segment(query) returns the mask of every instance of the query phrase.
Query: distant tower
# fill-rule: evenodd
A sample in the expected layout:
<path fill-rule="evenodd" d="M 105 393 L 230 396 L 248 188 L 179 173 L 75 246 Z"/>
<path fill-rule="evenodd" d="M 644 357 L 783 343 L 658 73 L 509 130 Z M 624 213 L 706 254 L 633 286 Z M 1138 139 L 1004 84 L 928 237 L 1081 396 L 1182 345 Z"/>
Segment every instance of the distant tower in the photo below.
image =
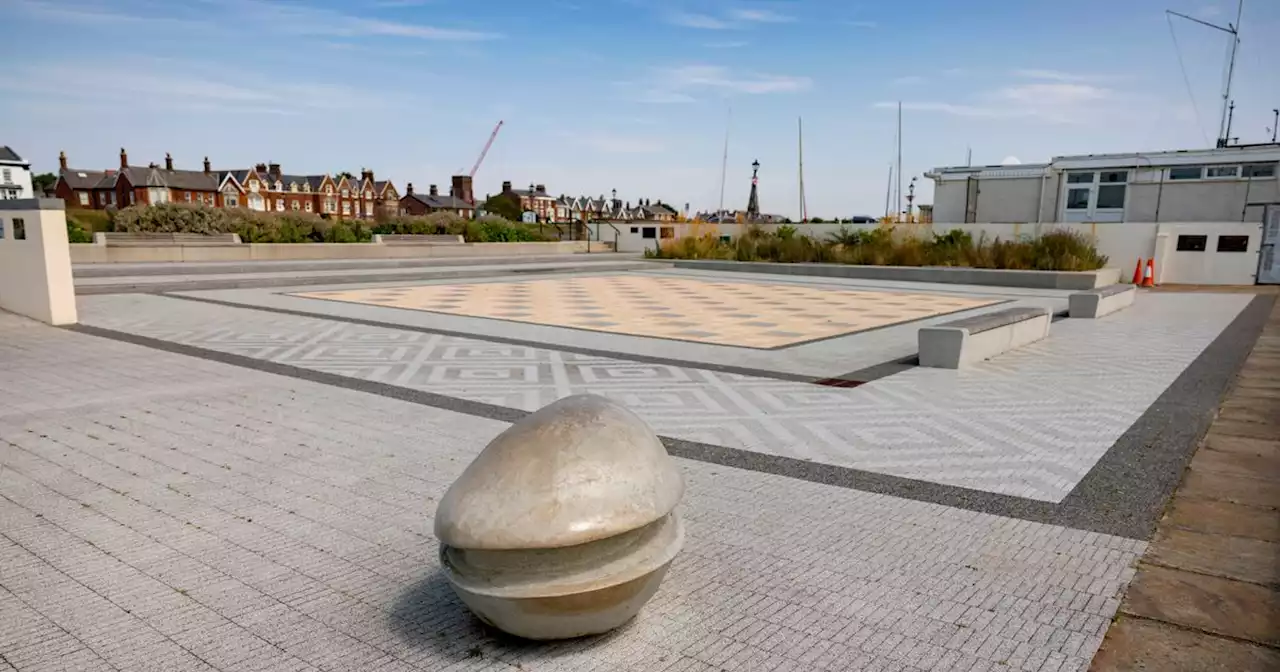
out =
<path fill-rule="evenodd" d="M 749 199 L 746 212 L 747 219 L 750 221 L 758 220 L 760 216 L 760 212 L 757 189 L 758 185 L 758 171 L 760 164 L 757 159 L 751 164 L 753 169 Z"/>

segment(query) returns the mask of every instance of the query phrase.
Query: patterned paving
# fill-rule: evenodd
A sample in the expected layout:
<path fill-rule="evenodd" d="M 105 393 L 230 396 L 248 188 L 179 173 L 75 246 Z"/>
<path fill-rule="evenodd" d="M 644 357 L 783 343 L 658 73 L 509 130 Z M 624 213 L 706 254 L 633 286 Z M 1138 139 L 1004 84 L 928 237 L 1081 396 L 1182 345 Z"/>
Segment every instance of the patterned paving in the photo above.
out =
<path fill-rule="evenodd" d="M 754 348 L 776 348 L 989 305 L 996 300 L 960 296 L 833 289 L 791 284 L 774 284 L 700 280 L 691 278 L 630 274 L 543 279 L 508 282 L 486 282 L 303 292 L 295 296 L 642 336 Z"/>
<path fill-rule="evenodd" d="M 1067 320 L 1054 323 L 1052 337 L 965 372 L 916 369 L 852 389 L 838 389 L 695 369 L 648 364 L 488 342 L 204 304 L 157 296 L 104 296 L 81 299 L 81 318 L 85 323 L 185 344 L 531 411 L 566 395 L 592 391 L 616 399 L 637 411 L 661 433 L 679 438 L 1051 502 L 1060 502 L 1126 430 L 1247 304 L 1249 296 L 1218 296 L 1211 302 L 1189 295 L 1147 294 L 1133 308 L 1103 320 Z"/>
<path fill-rule="evenodd" d="M 687 541 L 658 593 L 630 625 L 606 637 L 532 645 L 497 636 L 470 616 L 442 580 L 431 530 L 435 499 L 505 423 L 55 329 L 0 314 L 0 403 L 0 430 L 0 671 L 343 672 L 632 672 L 995 671 L 1081 672 L 1090 662 L 1147 543 L 703 463 L 679 460 L 689 487 L 679 510 L 687 523 Z M 284 323 L 259 322 L 213 335 L 222 346 L 300 361 L 323 347 L 312 363 L 367 362 L 402 348 L 411 361 L 436 362 L 474 347 L 443 340 L 406 340 L 331 324 L 304 334 Z M 393 363 L 376 370 L 391 378 L 436 366 Z M 181 303 L 152 297 L 148 302 L 108 304 L 144 310 Z M 245 315 L 182 303 L 212 313 L 212 322 Z"/>

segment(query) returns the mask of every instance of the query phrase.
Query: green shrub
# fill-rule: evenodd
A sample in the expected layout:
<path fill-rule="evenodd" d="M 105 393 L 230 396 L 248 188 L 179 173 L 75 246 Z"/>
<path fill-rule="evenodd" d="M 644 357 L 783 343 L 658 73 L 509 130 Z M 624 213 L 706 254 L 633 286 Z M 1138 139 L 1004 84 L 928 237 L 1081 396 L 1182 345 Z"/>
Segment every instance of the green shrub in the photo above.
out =
<path fill-rule="evenodd" d="M 93 243 L 93 234 L 84 230 L 76 221 L 71 218 L 67 218 L 66 225 L 67 236 L 70 243 Z"/>
<path fill-rule="evenodd" d="M 990 239 L 983 233 L 976 242 L 970 233 L 959 229 L 923 237 L 885 227 L 855 230 L 844 226 L 821 241 L 800 233 L 793 227 L 781 226 L 775 234 L 753 225 L 742 235 L 727 241 L 711 235 L 670 240 L 645 253 L 649 258 L 712 259 L 793 263 L 816 262 L 874 265 L 923 266 L 933 265 L 984 268 L 1073 271 L 1096 270 L 1105 266 L 1108 259 L 1098 251 L 1090 236 L 1070 231 L 1053 231 L 1036 238 L 1017 240 Z"/>

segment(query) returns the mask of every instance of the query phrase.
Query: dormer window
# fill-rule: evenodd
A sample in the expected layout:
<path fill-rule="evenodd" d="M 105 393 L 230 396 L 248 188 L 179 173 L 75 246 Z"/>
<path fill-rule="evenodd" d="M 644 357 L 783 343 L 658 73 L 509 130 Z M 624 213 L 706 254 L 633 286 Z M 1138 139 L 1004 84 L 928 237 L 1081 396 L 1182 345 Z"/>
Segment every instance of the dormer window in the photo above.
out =
<path fill-rule="evenodd" d="M 276 180 L 275 185 L 275 190 L 278 191 L 283 191 L 283 186 L 282 182 Z"/>
<path fill-rule="evenodd" d="M 328 194 L 332 195 L 334 191 L 334 187 L 331 185 L 327 185 L 324 190 L 326 194 Z"/>
<path fill-rule="evenodd" d="M 373 195 L 371 191 L 366 191 L 365 194 L 365 198 L 368 199 L 372 199 Z"/>
<path fill-rule="evenodd" d="M 341 192 L 341 196 L 345 198 L 350 196 L 348 195 L 350 195 L 349 189 L 342 189 Z"/>
<path fill-rule="evenodd" d="M 248 185 L 250 191 L 257 192 L 259 189 L 259 182 L 255 180 L 249 180 Z"/>
<path fill-rule="evenodd" d="M 303 191 L 308 194 L 311 190 L 309 183 L 304 183 L 303 186 Z"/>
<path fill-rule="evenodd" d="M 294 193 L 298 192 L 298 187 L 297 183 L 290 183 L 290 191 Z"/>

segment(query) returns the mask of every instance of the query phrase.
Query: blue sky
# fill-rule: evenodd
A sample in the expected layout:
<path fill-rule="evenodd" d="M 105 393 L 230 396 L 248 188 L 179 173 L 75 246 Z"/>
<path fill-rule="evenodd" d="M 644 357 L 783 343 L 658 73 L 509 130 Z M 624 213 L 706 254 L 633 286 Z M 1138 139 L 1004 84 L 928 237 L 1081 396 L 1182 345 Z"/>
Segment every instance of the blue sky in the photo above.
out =
<path fill-rule="evenodd" d="M 918 175 L 933 167 L 963 164 L 969 146 L 975 163 L 1033 162 L 1064 154 L 1193 148 L 1211 145 L 1216 134 L 1227 37 L 1179 19 L 1173 26 L 1191 88 L 1184 80 L 1164 9 L 1170 8 L 1220 23 L 1234 20 L 1235 0 L 1021 0 L 896 2 L 687 0 L 185 0 L 1 0 L 0 143 L 13 146 L 40 170 L 55 170 L 58 150 L 66 150 L 74 168 L 112 167 L 123 145 L 136 165 L 161 160 L 167 150 L 181 167 L 198 168 L 205 154 L 220 168 L 276 160 L 289 172 L 357 171 L 366 166 L 398 183 L 447 185 L 452 173 L 470 168 L 497 120 L 506 124 L 476 179 L 477 193 L 496 192 L 508 178 L 519 186 L 542 182 L 554 193 L 600 195 L 616 188 L 623 199 L 652 198 L 704 210 L 719 204 L 722 144 L 732 108 L 726 206 L 745 207 L 752 159 L 761 161 L 762 209 L 795 216 L 798 206 L 796 124 L 804 116 L 806 190 L 810 215 L 882 214 L 888 166 L 893 159 L 896 100 L 904 103 L 903 175 Z M 1267 140 L 1272 108 L 1280 107 L 1280 1 L 1246 0 L 1236 84 L 1235 134 L 1244 142 Z M 931 185 L 922 176 L 918 203 L 931 200 Z"/>

